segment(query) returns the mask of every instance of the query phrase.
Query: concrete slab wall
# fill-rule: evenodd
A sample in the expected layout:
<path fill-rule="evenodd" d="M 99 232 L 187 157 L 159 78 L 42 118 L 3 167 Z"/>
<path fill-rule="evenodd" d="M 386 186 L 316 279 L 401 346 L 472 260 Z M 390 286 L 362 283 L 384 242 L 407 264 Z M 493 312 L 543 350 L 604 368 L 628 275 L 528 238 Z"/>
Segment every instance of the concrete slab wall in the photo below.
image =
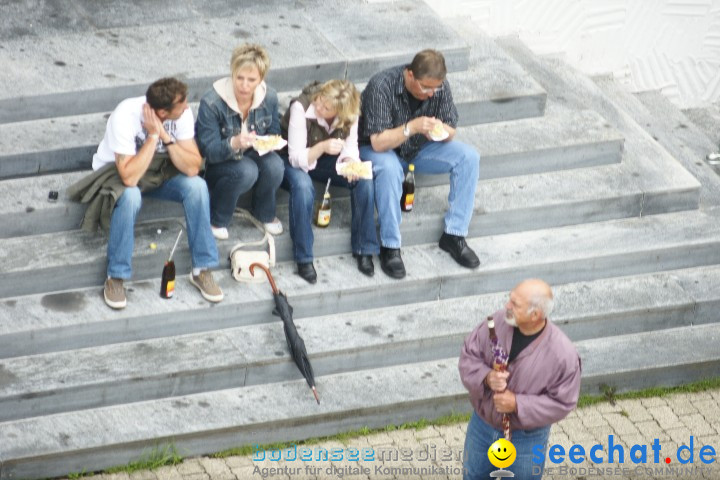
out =
<path fill-rule="evenodd" d="M 546 0 L 542 1 L 514 0 L 425 0 L 442 17 L 470 17 L 480 29 L 492 36 L 516 35 L 537 54 L 561 56 L 573 66 L 590 75 L 611 73 L 633 91 L 654 90 L 659 89 L 677 105 L 688 108 L 720 100 L 720 0 Z"/>

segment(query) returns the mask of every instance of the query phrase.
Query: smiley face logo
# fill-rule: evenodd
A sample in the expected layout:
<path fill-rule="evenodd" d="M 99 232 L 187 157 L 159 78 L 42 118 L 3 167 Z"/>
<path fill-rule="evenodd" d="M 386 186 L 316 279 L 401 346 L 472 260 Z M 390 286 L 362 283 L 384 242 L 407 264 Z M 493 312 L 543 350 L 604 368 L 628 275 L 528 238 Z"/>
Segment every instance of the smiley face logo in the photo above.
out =
<path fill-rule="evenodd" d="M 491 464 L 498 468 L 502 469 L 508 467 L 513 464 L 516 458 L 516 450 L 513 444 L 509 441 L 503 438 L 500 438 L 491 445 L 488 451 L 488 457 Z"/>

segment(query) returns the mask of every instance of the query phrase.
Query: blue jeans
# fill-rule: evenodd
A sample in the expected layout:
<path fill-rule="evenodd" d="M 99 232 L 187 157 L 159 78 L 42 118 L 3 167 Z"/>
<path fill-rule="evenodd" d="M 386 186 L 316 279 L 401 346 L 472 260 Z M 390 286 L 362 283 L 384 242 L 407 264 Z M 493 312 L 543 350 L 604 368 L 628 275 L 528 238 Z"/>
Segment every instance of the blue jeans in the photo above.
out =
<path fill-rule="evenodd" d="M 290 192 L 289 207 L 290 234 L 293 241 L 293 251 L 295 262 L 305 263 L 313 261 L 313 247 L 314 237 L 312 227 L 313 206 L 315 197 L 313 179 L 324 184 L 331 177 L 331 185 L 349 188 L 351 192 L 351 247 L 353 253 L 364 255 L 379 254 L 379 248 L 374 213 L 374 189 L 372 180 L 361 180 L 351 183 L 336 173 L 335 167 L 337 156 L 323 155 L 317 161 L 316 168 L 308 173 L 293 167 L 285 159 L 285 175 L 281 186 Z"/>
<path fill-rule="evenodd" d="M 449 142 L 426 142 L 412 161 L 415 166 L 415 172 L 433 174 L 450 173 L 450 190 L 448 198 L 449 207 L 444 220 L 444 231 L 449 234 L 466 237 L 474 207 L 474 199 L 479 173 L 479 154 L 473 147 L 458 141 Z M 382 246 L 389 248 L 401 248 L 400 224 L 401 220 L 400 200 L 402 193 L 402 184 L 407 164 L 399 158 L 395 151 L 375 152 L 370 145 L 360 147 L 360 155 L 362 159 L 372 161 L 376 201 L 380 230 L 380 239 Z M 422 201 L 422 197 L 416 189 L 415 197 L 417 201 Z"/>
<path fill-rule="evenodd" d="M 463 480 L 486 480 L 490 478 L 490 473 L 499 469 L 490 463 L 488 456 L 488 450 L 493 443 L 504 436 L 502 431 L 495 429 L 480 418 L 474 411 L 468 426 L 464 449 Z M 514 473 L 515 478 L 522 480 L 541 479 L 541 474 L 533 475 L 533 466 L 536 471 L 541 471 L 544 466 L 545 454 L 541 465 L 532 462 L 533 455 L 532 450 L 534 445 L 543 444 L 543 452 L 546 451 L 549 434 L 551 426 L 530 430 L 513 430 L 511 442 L 516 449 L 517 455 L 512 465 L 504 468 Z"/>
<path fill-rule="evenodd" d="M 276 192 L 282 181 L 284 172 L 283 161 L 277 153 L 270 152 L 260 157 L 256 151 L 251 149 L 245 152 L 240 160 L 232 160 L 206 165 L 205 177 L 210 193 L 210 221 L 214 227 L 228 227 L 240 196 L 255 186 L 252 197 L 251 212 L 255 218 L 264 223 L 272 222 L 276 215 Z"/>
<path fill-rule="evenodd" d="M 114 278 L 129 279 L 132 274 L 132 256 L 134 245 L 134 225 L 142 204 L 142 196 L 183 203 L 186 225 L 186 232 L 191 253 L 192 266 L 196 268 L 210 268 L 218 265 L 218 253 L 216 243 L 210 229 L 209 212 L 209 197 L 206 183 L 198 176 L 189 177 L 179 173 L 154 190 L 141 194 L 139 187 L 128 187 L 117 201 L 112 214 L 107 252 L 108 260 L 107 275 Z"/>

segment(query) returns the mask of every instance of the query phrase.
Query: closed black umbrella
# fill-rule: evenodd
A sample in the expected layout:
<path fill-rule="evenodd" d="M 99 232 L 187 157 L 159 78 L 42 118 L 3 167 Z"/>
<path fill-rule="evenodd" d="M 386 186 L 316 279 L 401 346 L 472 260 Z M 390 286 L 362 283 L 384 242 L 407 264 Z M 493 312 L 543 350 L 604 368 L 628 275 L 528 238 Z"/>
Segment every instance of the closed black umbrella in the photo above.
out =
<path fill-rule="evenodd" d="M 319 397 L 316 389 L 313 370 L 308 358 L 306 348 L 303 340 L 300 336 L 294 323 L 292 317 L 293 310 L 288 301 L 286 296 L 283 292 L 279 291 L 271 274 L 268 268 L 261 264 L 257 263 L 252 263 L 249 268 L 250 273 L 254 276 L 254 267 L 260 268 L 265 272 L 272 287 L 275 304 L 275 308 L 272 313 L 280 317 L 283 322 L 285 336 L 289 350 L 298 368 L 306 380 L 313 393 L 318 404 L 320 403 Z"/>

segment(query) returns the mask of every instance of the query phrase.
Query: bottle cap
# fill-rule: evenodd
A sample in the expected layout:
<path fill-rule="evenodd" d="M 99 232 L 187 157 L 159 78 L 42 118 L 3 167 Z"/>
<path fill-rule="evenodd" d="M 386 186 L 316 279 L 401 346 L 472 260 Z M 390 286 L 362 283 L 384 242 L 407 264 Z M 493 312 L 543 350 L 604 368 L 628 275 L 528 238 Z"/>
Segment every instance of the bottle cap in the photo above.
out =
<path fill-rule="evenodd" d="M 409 171 L 414 172 L 415 166 L 414 168 L 414 164 L 410 163 L 412 164 L 409 164 Z"/>

